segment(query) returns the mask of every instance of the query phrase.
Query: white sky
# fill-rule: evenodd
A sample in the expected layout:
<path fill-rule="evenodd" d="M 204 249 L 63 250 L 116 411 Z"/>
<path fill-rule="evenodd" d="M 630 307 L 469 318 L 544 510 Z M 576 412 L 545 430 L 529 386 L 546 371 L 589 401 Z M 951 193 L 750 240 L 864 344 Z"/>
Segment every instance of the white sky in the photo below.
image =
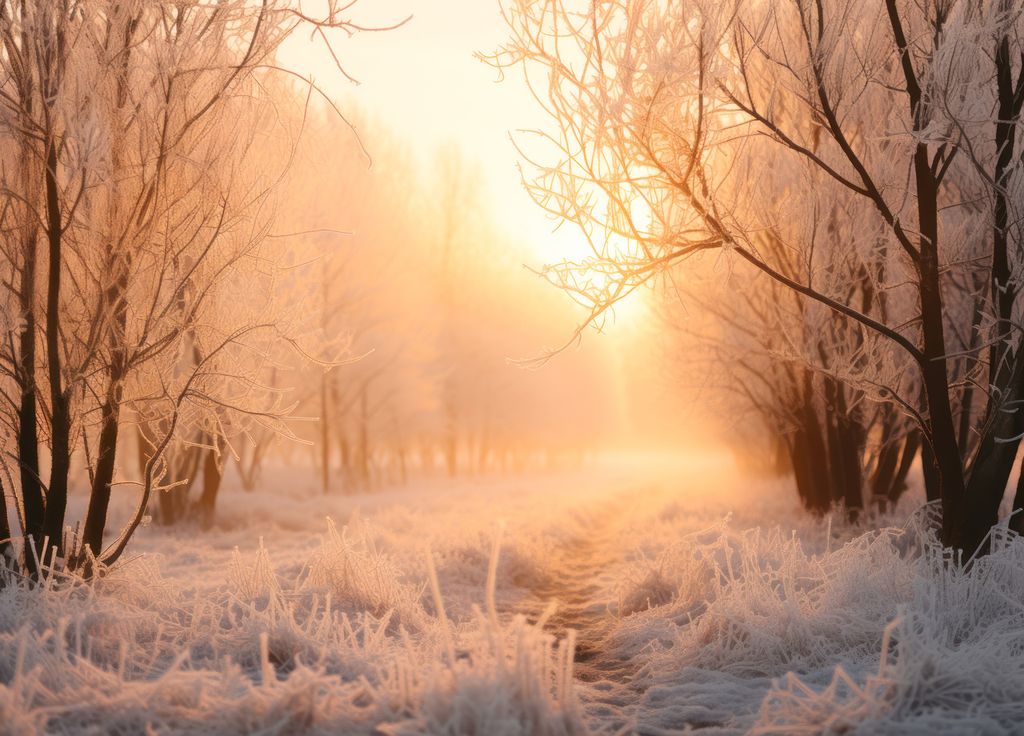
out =
<path fill-rule="evenodd" d="M 350 11 L 352 19 L 364 24 L 386 25 L 411 15 L 411 19 L 402 28 L 380 33 L 362 33 L 338 43 L 336 49 L 347 72 L 361 83 L 356 87 L 344 79 L 320 44 L 304 35 L 292 38 L 282 53 L 282 62 L 304 75 L 312 74 L 320 85 L 341 100 L 349 98 L 404 139 L 427 162 L 439 146 L 454 141 L 478 169 L 499 223 L 541 259 L 553 261 L 583 245 L 580 236 L 568 226 L 552 236 L 555 223 L 533 204 L 522 187 L 509 134 L 517 128 L 536 128 L 547 123 L 518 75 L 498 83 L 498 72 L 473 56 L 475 51 L 493 52 L 508 37 L 497 0 L 363 0 Z"/>

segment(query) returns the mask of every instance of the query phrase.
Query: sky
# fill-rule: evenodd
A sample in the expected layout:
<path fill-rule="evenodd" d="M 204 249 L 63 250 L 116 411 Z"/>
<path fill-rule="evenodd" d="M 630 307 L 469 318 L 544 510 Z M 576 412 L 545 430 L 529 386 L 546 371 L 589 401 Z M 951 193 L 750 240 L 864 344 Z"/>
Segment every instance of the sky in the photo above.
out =
<path fill-rule="evenodd" d="M 523 188 L 516 165 L 517 156 L 509 137 L 517 129 L 538 127 L 547 123 L 519 76 L 511 75 L 499 83 L 499 72 L 473 56 L 477 52 L 491 53 L 508 37 L 496 0 L 361 0 L 349 13 L 362 24 L 388 25 L 409 17 L 403 27 L 379 33 L 362 33 L 338 41 L 336 49 L 347 73 L 359 81 L 358 87 L 341 76 L 322 44 L 302 34 L 293 37 L 281 54 L 282 62 L 303 75 L 312 74 L 319 85 L 342 101 L 350 100 L 376 119 L 385 120 L 388 127 L 428 158 L 438 147 L 454 143 L 478 169 L 481 182 L 488 193 L 500 225 L 515 232 L 538 259 L 557 260 L 567 254 L 578 253 L 583 241 L 568 227 L 553 233 L 556 224 L 537 208 Z"/>

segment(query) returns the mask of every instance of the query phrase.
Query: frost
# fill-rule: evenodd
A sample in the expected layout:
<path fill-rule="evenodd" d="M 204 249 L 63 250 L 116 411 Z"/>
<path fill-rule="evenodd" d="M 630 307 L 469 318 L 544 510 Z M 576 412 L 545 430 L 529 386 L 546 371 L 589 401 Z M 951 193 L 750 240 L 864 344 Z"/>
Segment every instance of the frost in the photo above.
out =
<path fill-rule="evenodd" d="M 420 487 L 388 496 L 310 497 L 301 501 L 306 523 L 277 510 L 283 497 L 261 491 L 224 490 L 225 525 L 198 536 L 184 530 L 152 528 L 134 543 L 129 559 L 84 584 L 60 575 L 34 587 L 12 577 L 0 591 L 0 713 L 4 733 L 297 733 L 567 735 L 594 733 L 652 733 L 707 729 L 712 733 L 1014 733 L 1024 713 L 1024 540 L 1000 528 L 990 554 L 965 568 L 955 567 L 933 538 L 934 514 L 914 488 L 898 509 L 861 523 L 808 517 L 777 484 L 708 471 L 698 479 L 653 466 L 640 484 L 592 471 L 512 483 L 476 480 L 427 494 Z M 506 523 L 499 557 L 495 517 Z M 344 527 L 317 519 L 348 518 Z"/>

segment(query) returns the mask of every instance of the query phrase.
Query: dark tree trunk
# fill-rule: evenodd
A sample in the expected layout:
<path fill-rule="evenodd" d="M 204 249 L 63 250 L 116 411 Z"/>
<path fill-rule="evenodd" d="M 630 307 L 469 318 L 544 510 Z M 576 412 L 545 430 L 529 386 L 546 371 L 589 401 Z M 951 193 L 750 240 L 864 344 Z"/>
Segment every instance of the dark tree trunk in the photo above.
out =
<path fill-rule="evenodd" d="M 1024 534 L 1024 457 L 1022 457 L 1020 468 L 1020 474 L 1017 481 L 1009 525 L 1012 530 L 1019 534 Z"/>
<path fill-rule="evenodd" d="M 863 431 L 856 417 L 852 416 L 846 400 L 844 386 L 837 382 L 835 387 L 837 399 L 835 417 L 838 448 L 839 465 L 832 475 L 841 474 L 842 501 L 848 514 L 855 518 L 864 505 L 863 494 L 863 474 L 862 470 L 864 442 Z"/>
<path fill-rule="evenodd" d="M 263 444 L 257 441 L 251 448 L 248 454 L 241 450 L 236 464 L 242 484 L 243 489 L 248 492 L 252 492 L 258 483 L 261 473 L 261 467 L 263 451 Z"/>
<path fill-rule="evenodd" d="M 825 400 L 827 405 L 823 420 L 825 426 L 826 466 L 825 475 L 827 484 L 824 491 L 829 503 L 842 502 L 848 515 L 855 518 L 863 506 L 862 485 L 862 432 L 855 418 L 850 415 L 842 384 L 827 376 L 823 382 Z"/>
<path fill-rule="evenodd" d="M 101 430 L 96 465 L 83 534 L 83 544 L 89 548 L 93 555 L 98 557 L 102 550 L 103 537 L 110 499 L 119 429 L 119 417 L 120 403 L 119 398 L 108 396 L 101 410 Z"/>
<path fill-rule="evenodd" d="M 807 439 L 802 429 L 797 429 L 792 435 L 789 445 L 790 464 L 792 465 L 797 492 L 803 506 L 812 511 L 812 502 L 815 483 L 808 458 Z"/>
<path fill-rule="evenodd" d="M 885 439 L 883 444 L 879 451 L 878 460 L 872 477 L 871 484 L 872 495 L 874 499 L 881 500 L 887 504 L 892 498 L 894 486 L 897 482 L 897 473 L 902 448 L 901 443 L 894 440 L 890 437 Z"/>
<path fill-rule="evenodd" d="M 831 501 L 838 501 L 846 497 L 847 491 L 845 487 L 846 479 L 842 466 L 843 462 L 838 428 L 834 415 L 834 408 L 829 408 L 826 412 L 825 427 L 825 445 L 827 449 L 827 462 L 830 472 L 828 473 L 830 480 L 828 487 L 829 496 Z M 827 391 L 826 396 L 831 392 Z"/>
<path fill-rule="evenodd" d="M 921 456 L 922 470 L 927 502 L 941 501 L 941 488 L 938 465 L 935 458 L 934 452 L 929 442 L 926 441 L 921 444 Z"/>
<path fill-rule="evenodd" d="M 7 495 L 1 478 L 0 480 L 0 568 L 5 566 L 12 546 L 11 533 L 11 528 L 9 520 L 7 505 Z M 0 585 L 3 585 L 3 578 L 0 574 Z"/>
<path fill-rule="evenodd" d="M 57 175 L 57 143 L 52 137 L 47 141 L 45 181 L 47 232 L 49 250 L 46 337 L 51 409 L 51 471 L 42 533 L 59 552 L 66 510 L 71 447 L 70 438 L 71 430 L 70 397 L 62 383 L 62 358 L 60 349 L 62 246 L 62 222 Z"/>
<path fill-rule="evenodd" d="M 1021 386 L 1024 379 L 1024 362 L 1008 343 L 1013 332 L 1012 323 L 1013 309 L 1017 293 L 1013 282 L 1009 254 L 1009 212 L 1006 191 L 1014 166 L 1016 123 L 1023 102 L 1014 85 L 1009 39 L 1004 35 L 996 46 L 995 59 L 999 110 L 995 132 L 996 160 L 993 176 L 994 184 L 991 296 L 997 311 L 997 337 L 989 351 L 990 383 L 1001 398 L 999 404 L 990 403 L 983 436 L 971 469 L 967 487 L 968 511 L 966 526 L 970 546 L 964 546 L 967 551 L 973 551 L 998 519 L 998 513 L 1020 442 L 1019 437 L 1024 424 L 1021 409 L 1014 404 L 1021 399 Z"/>
<path fill-rule="evenodd" d="M 36 545 L 40 544 L 45 517 L 45 503 L 39 463 L 39 446 L 37 408 L 38 401 L 36 380 L 37 360 L 36 348 L 37 320 L 35 301 L 38 254 L 38 232 L 32 204 L 38 199 L 36 194 L 26 203 L 21 215 L 25 229 L 23 236 L 24 260 L 19 289 L 19 304 L 24 323 L 19 339 L 17 378 L 20 394 L 18 408 L 17 449 L 23 512 L 23 533 L 32 537 Z M 27 131 L 34 125 L 35 80 L 31 73 L 18 75 L 14 80 L 23 117 L 21 123 Z M 20 150 L 21 180 L 25 193 L 35 192 L 37 155 L 31 142 L 24 142 Z M 36 573 L 33 555 L 25 548 L 25 563 L 31 576 Z M 21 45 L 23 49 L 30 47 L 29 30 L 23 25 L 21 29 Z M 5 38 L 5 43 L 14 44 L 14 35 Z"/>
<path fill-rule="evenodd" d="M 20 304 L 25 322 L 20 335 L 18 376 L 20 395 L 18 411 L 18 431 L 17 446 L 19 471 L 25 520 L 24 534 L 32 536 L 37 545 L 41 541 L 45 514 L 45 508 L 40 474 L 37 419 L 36 354 L 36 326 L 34 302 L 37 236 L 33 233 L 25 239 L 25 261 L 21 285 Z M 31 560 L 32 555 L 26 555 L 26 560 Z"/>
<path fill-rule="evenodd" d="M 968 500 L 966 526 L 974 545 L 964 550 L 972 552 L 979 548 L 981 541 L 998 520 L 998 511 L 1010 477 L 1020 441 L 1015 439 L 999 440 L 1003 438 L 1013 438 L 1019 435 L 1021 424 L 1018 418 L 1022 414 L 1019 410 L 1012 414 L 997 409 L 1000 415 L 986 433 L 979 448 L 971 469 L 966 492 Z"/>
<path fill-rule="evenodd" d="M 171 461 L 173 470 L 172 482 L 179 484 L 168 490 L 160 492 L 157 518 L 160 524 L 166 526 L 174 525 L 184 518 L 188 510 L 188 496 L 197 474 L 202 453 L 198 447 L 189 447 L 184 450 L 184 457 L 178 457 L 177 462 Z"/>
<path fill-rule="evenodd" d="M 113 323 L 110 335 L 111 361 L 108 374 L 108 393 L 101 411 L 101 430 L 91 493 L 84 529 L 83 542 L 91 551 L 94 556 L 100 556 L 111 492 L 119 432 L 119 421 L 124 380 L 127 367 L 125 336 L 127 324 L 127 307 L 124 298 L 127 287 L 127 274 L 122 274 L 108 290 L 106 297 L 107 308 L 113 312 Z"/>
<path fill-rule="evenodd" d="M 919 143 L 915 149 L 914 163 L 920 234 L 920 257 L 917 264 L 923 344 L 921 369 L 928 412 L 928 422 L 932 454 L 938 473 L 937 482 L 943 510 L 941 536 L 946 546 L 974 551 L 987 529 L 979 535 L 979 529 L 970 525 L 963 468 L 950 399 L 940 275 L 941 271 L 938 255 L 938 184 L 932 170 L 927 143 Z M 915 129 L 924 126 L 919 105 L 914 103 Z"/>
<path fill-rule="evenodd" d="M 920 431 L 915 429 L 909 432 L 904 442 L 898 468 L 895 475 L 894 481 L 890 489 L 890 502 L 895 503 L 907 488 L 907 479 L 915 458 L 918 454 L 921 444 L 921 438 Z"/>
<path fill-rule="evenodd" d="M 826 441 L 823 435 L 822 428 L 812 404 L 813 399 L 809 378 L 805 382 L 804 404 L 799 413 L 799 426 L 794 434 L 793 449 L 791 460 L 798 487 L 798 492 L 806 509 L 816 513 L 825 513 L 830 509 L 832 502 Z"/>
<path fill-rule="evenodd" d="M 949 547 L 974 551 L 987 530 L 981 531 L 976 527 L 968 527 L 968 513 L 963 474 L 948 395 L 945 361 L 937 355 L 928 356 L 931 351 L 926 351 L 926 362 L 934 364 L 924 366 L 925 380 L 930 412 L 931 448 L 931 463 L 938 476 L 931 479 L 938 491 L 937 495 L 942 501 L 942 540 Z"/>
<path fill-rule="evenodd" d="M 115 243 L 111 243 L 109 261 L 111 282 L 105 293 L 105 308 L 111 317 L 111 326 L 107 335 L 110 352 L 107 394 L 101 412 L 101 432 L 89 504 L 84 529 L 84 543 L 97 558 L 101 553 L 117 450 L 123 385 L 128 370 L 127 339 L 127 292 L 131 256 L 129 252 L 121 252 Z M 116 103 L 119 115 L 128 103 L 128 71 L 136 19 L 126 24 L 117 77 Z M 122 141 L 113 138 L 110 145 L 112 169 L 118 173 L 123 167 L 121 156 Z M 115 188 L 113 202 L 117 207 L 117 193 Z"/>
<path fill-rule="evenodd" d="M 220 461 L 219 454 L 215 449 L 206 450 L 203 471 L 203 490 L 196 505 L 196 512 L 200 523 L 203 528 L 209 528 L 213 521 L 216 502 L 223 475 L 223 467 Z"/>

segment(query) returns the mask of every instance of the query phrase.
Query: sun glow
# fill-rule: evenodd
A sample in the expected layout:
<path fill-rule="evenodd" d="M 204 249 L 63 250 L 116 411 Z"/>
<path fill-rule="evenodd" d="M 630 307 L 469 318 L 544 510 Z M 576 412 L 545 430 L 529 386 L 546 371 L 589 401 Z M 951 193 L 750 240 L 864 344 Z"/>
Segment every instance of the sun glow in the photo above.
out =
<path fill-rule="evenodd" d="M 1023 193 L 1024 17 L 1010 2 L 579 0 L 3 0 L 0 15 L 0 687 L 0 734 L 362 733 L 541 736 L 631 732 L 812 733 L 1024 733 L 1024 525 L 1019 413 L 1024 366 Z"/>

